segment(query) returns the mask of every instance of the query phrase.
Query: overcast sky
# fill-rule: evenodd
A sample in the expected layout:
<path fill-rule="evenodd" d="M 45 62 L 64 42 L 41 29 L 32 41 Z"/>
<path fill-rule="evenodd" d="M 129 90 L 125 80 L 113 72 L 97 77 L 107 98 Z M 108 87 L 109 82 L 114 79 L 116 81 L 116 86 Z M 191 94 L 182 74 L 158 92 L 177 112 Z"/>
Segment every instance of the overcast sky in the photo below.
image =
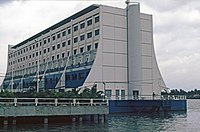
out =
<path fill-rule="evenodd" d="M 141 12 L 151 14 L 153 15 L 154 31 L 154 43 L 159 67 L 166 83 L 169 88 L 175 88 L 187 90 L 196 89 L 194 88 L 200 89 L 200 0 L 137 0 L 140 4 L 141 8 Z M 47 0 L 42 2 L 37 0 L 31 1 L 19 0 L 15 1 L 9 0 L 0 0 L 0 54 L 1 58 L 0 69 L 0 73 L 6 73 L 7 61 L 7 52 L 8 44 L 14 45 L 41 31 L 66 18 L 74 13 L 79 11 L 92 4 L 101 4 L 125 8 L 124 0 L 102 1 L 92 0 L 94 1 L 70 1 L 66 0 L 54 1 Z"/>

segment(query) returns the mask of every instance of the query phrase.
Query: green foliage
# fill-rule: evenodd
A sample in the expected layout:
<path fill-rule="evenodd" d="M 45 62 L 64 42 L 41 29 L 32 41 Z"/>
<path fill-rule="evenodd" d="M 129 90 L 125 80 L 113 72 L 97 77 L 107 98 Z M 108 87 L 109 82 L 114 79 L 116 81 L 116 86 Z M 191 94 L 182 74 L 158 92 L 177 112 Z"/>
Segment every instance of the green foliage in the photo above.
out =
<path fill-rule="evenodd" d="M 165 95 L 187 95 L 185 96 L 189 99 L 200 99 L 200 90 L 195 89 L 187 92 L 188 91 L 185 91 L 181 89 L 180 90 L 176 89 L 172 89 L 169 93 L 163 92 L 160 94 Z"/>
<path fill-rule="evenodd" d="M 5 98 L 36 98 L 36 97 L 39 98 L 103 98 L 102 93 L 104 92 L 100 91 L 97 91 L 96 85 L 95 87 L 94 85 L 91 89 L 87 88 L 85 89 L 81 92 L 80 93 L 81 89 L 74 88 L 74 89 L 64 92 L 56 92 L 55 90 L 41 91 L 38 93 L 34 90 L 30 90 L 26 92 L 20 92 L 12 93 L 7 91 L 3 92 L 0 93 L 0 97 Z"/>

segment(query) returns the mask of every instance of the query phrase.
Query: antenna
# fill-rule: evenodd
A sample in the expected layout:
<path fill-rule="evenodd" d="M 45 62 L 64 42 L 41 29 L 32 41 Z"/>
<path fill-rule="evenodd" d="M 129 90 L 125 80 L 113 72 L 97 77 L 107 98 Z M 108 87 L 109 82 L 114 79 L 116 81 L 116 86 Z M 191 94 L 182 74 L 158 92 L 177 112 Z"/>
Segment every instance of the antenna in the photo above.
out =
<path fill-rule="evenodd" d="M 131 0 L 126 0 L 125 3 L 126 5 L 127 3 L 127 7 L 129 5 L 130 1 Z"/>

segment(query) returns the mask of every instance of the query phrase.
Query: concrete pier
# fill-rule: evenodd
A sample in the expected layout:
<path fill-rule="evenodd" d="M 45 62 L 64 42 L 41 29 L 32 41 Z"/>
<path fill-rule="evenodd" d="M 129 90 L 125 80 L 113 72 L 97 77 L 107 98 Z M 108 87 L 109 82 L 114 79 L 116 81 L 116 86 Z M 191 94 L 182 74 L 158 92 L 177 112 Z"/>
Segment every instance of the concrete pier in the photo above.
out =
<path fill-rule="evenodd" d="M 0 125 L 15 125 L 19 123 L 18 120 L 20 120 L 23 122 L 24 117 L 30 117 L 27 119 L 39 120 L 35 122 L 40 122 L 46 124 L 51 123 L 53 116 L 55 119 L 62 118 L 67 120 L 70 119 L 72 123 L 73 122 L 81 122 L 83 121 L 85 116 L 87 116 L 89 120 L 93 118 L 94 120 L 94 116 L 97 115 L 99 120 L 101 114 L 103 117 L 109 113 L 109 109 L 107 103 L 108 102 L 104 100 L 82 99 L 47 99 L 43 98 L 31 99 L 18 99 L 14 98 L 16 99 L 4 99 L 2 102 L 0 98 L 0 120 L 3 120 L 3 123 Z"/>

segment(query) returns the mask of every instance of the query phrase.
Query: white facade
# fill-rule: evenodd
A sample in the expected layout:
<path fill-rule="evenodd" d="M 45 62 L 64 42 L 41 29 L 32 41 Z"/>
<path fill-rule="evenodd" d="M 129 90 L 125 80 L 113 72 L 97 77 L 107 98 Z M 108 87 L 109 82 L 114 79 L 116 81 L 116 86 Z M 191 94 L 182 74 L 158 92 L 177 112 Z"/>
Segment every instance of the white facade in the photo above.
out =
<path fill-rule="evenodd" d="M 140 13 L 140 4 L 135 4 L 129 6 L 125 9 L 100 5 L 93 5 L 76 14 L 70 18 L 70 17 L 51 27 L 15 46 L 9 46 L 9 55 L 7 71 L 7 76 L 21 77 L 16 81 L 18 84 L 17 88 L 23 87 L 25 75 L 33 73 L 38 74 L 37 67 L 38 69 L 38 59 L 39 59 L 41 78 L 45 79 L 54 74 L 59 74 L 59 81 L 56 82 L 55 88 L 67 88 L 66 82 L 66 77 L 69 72 L 77 72 L 86 69 L 90 69 L 86 78 L 82 85 L 79 85 L 79 87 L 97 84 L 98 91 L 99 90 L 105 91 L 106 95 L 123 96 L 144 95 L 161 94 L 161 90 L 166 87 L 159 70 L 156 60 L 153 43 L 153 31 L 152 16 L 147 14 Z M 46 73 L 49 69 L 56 68 L 64 68 L 63 70 L 50 73 Z M 75 65 L 80 65 L 86 62 L 92 62 L 92 65 L 86 65 L 74 67 L 71 69 L 67 67 Z M 11 85 L 11 79 L 7 79 L 8 87 Z M 44 87 L 48 85 L 39 84 Z M 88 25 L 89 22 L 93 23 Z"/>

